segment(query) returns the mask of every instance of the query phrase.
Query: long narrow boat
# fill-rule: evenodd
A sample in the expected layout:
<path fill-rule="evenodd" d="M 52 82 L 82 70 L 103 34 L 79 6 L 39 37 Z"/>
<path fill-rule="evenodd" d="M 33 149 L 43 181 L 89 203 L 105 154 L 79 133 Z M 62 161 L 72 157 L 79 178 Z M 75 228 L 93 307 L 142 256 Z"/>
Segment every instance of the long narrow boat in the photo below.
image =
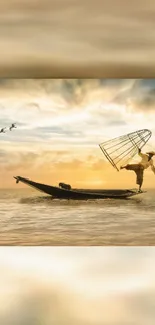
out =
<path fill-rule="evenodd" d="M 47 194 L 52 196 L 53 198 L 66 199 L 86 200 L 91 199 L 104 199 L 108 198 L 117 199 L 126 199 L 140 193 L 136 190 L 122 189 L 77 189 L 75 188 L 70 190 L 54 186 L 38 183 L 23 177 L 19 176 L 15 176 L 16 182 L 17 183 L 21 182 L 34 188 Z"/>

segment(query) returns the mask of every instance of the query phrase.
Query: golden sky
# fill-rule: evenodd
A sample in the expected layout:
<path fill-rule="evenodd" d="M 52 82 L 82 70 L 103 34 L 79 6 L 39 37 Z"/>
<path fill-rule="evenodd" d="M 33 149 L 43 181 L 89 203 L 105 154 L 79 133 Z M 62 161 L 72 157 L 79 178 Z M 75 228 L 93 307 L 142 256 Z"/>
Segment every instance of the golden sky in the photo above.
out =
<path fill-rule="evenodd" d="M 135 174 L 125 170 L 118 172 L 106 161 L 98 145 L 105 140 L 140 129 L 146 128 L 152 130 L 152 137 L 149 142 L 149 151 L 155 144 L 155 79 L 150 79 L 28 79 L 0 79 L 0 127 L 9 127 L 13 121 L 17 123 L 18 128 L 0 135 L 0 188 L 16 187 L 13 176 L 19 175 L 50 184 L 58 184 L 60 180 L 77 187 L 113 188 L 135 188 Z M 155 187 L 155 177 L 150 170 L 146 170 L 144 181 L 145 187 Z"/>
<path fill-rule="evenodd" d="M 0 76 L 7 77 L 68 77 L 125 77 L 154 77 L 155 73 L 155 67 L 154 63 L 155 53 L 155 4 L 154 0 L 147 1 L 141 0 L 128 1 L 126 0 L 111 0 L 107 1 L 93 0 L 36 0 L 0 0 L 0 46 L 1 50 L 0 71 Z"/>

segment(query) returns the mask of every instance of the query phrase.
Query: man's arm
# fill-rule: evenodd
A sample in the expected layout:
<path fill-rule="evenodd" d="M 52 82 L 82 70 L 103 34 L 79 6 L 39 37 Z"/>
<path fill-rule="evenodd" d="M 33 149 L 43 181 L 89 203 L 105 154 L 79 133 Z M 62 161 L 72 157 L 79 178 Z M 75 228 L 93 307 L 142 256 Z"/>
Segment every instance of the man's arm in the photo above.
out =
<path fill-rule="evenodd" d="M 146 154 L 141 153 L 141 149 L 139 147 L 138 149 L 138 155 L 142 158 L 146 157 Z"/>
<path fill-rule="evenodd" d="M 151 159 L 150 163 L 151 169 L 155 175 L 155 166 L 153 165 L 153 161 Z"/>

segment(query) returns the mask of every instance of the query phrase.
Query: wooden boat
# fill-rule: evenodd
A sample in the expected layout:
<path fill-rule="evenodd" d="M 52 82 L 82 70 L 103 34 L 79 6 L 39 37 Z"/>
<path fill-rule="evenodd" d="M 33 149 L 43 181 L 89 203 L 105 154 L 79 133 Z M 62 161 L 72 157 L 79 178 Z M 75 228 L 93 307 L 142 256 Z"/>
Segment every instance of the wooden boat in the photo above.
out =
<path fill-rule="evenodd" d="M 31 180 L 30 179 L 19 176 L 15 176 L 16 182 L 17 183 L 21 182 L 34 188 L 47 194 L 52 196 L 53 198 L 66 199 L 84 200 L 93 199 L 104 199 L 108 198 L 115 199 L 126 199 L 140 193 L 136 190 L 122 189 L 76 189 L 78 188 L 70 189 L 62 188 L 54 186 L 38 183 Z"/>

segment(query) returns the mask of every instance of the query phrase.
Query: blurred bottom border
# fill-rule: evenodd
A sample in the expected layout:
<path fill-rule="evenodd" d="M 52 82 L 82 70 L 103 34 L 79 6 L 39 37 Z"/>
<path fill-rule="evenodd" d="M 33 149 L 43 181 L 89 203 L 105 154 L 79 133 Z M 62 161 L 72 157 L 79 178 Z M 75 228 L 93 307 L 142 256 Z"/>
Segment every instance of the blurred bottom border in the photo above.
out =
<path fill-rule="evenodd" d="M 53 324 L 58 325 L 70 324 L 79 325 L 99 324 L 140 325 L 153 325 L 155 320 L 155 286 L 155 247 L 0 247 L 0 324 L 7 325 L 16 325 L 21 324 L 32 325 L 49 325 Z"/>

